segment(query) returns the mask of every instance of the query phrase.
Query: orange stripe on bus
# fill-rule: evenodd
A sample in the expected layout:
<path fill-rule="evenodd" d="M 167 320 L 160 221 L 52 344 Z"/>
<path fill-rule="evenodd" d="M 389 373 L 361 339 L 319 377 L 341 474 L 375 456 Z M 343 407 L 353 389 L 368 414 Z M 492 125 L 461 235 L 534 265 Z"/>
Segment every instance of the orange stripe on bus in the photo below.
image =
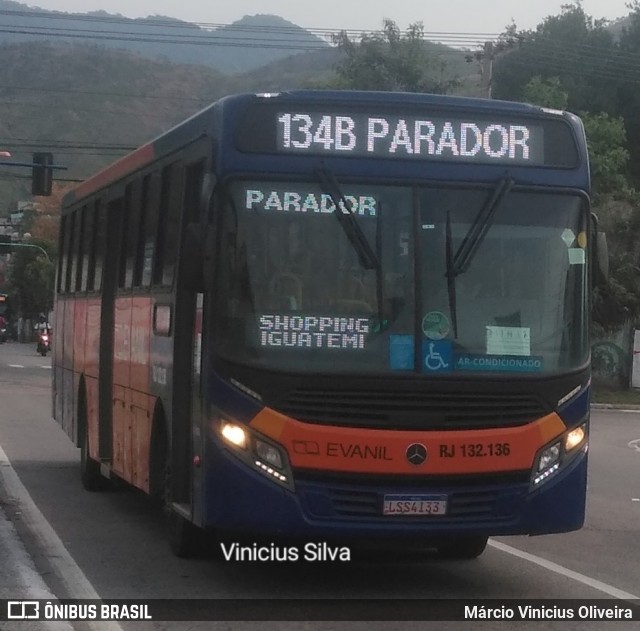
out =
<path fill-rule="evenodd" d="M 305 424 L 287 417 L 266 407 L 250 423 L 251 427 L 281 444 L 287 450 L 293 468 L 362 473 L 430 475 L 484 473 L 527 470 L 531 468 L 538 449 L 566 431 L 566 426 L 557 414 L 553 413 L 533 423 L 518 427 L 457 431 L 410 431 L 366 429 Z M 411 464 L 407 457 L 407 449 L 416 442 L 425 446 L 428 454 L 425 462 L 419 465 Z"/>
<path fill-rule="evenodd" d="M 110 183 L 140 168 L 151 161 L 154 156 L 154 148 L 153 143 L 149 143 L 118 160 L 78 186 L 73 190 L 74 200 L 75 201 L 89 195 Z"/>

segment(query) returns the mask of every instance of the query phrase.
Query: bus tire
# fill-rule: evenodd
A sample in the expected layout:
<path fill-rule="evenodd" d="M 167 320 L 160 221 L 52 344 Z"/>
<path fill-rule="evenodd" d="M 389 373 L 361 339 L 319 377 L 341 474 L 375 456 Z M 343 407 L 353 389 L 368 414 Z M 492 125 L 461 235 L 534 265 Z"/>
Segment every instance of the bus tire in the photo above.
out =
<path fill-rule="evenodd" d="M 478 557 L 484 552 L 489 538 L 485 536 L 463 536 L 454 538 L 444 544 L 438 546 L 438 555 L 442 558 L 452 560 L 470 560 Z"/>

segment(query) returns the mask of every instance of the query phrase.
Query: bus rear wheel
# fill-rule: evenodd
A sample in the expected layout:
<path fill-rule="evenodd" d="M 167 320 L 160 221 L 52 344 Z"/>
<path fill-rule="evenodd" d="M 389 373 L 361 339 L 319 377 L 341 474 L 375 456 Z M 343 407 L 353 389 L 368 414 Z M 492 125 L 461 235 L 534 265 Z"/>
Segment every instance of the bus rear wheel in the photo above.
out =
<path fill-rule="evenodd" d="M 478 558 L 483 553 L 487 545 L 488 537 L 482 536 L 464 536 L 454 538 L 442 545 L 438 546 L 438 554 L 441 558 L 453 560 L 456 559 L 461 560 Z"/>

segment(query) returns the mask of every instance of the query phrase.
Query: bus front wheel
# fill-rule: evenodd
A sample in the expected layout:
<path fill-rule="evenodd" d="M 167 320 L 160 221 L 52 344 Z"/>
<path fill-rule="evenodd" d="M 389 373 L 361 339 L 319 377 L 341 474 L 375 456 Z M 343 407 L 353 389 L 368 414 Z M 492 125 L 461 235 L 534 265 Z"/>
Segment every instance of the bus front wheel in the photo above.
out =
<path fill-rule="evenodd" d="M 477 558 L 483 553 L 487 545 L 488 537 L 480 536 L 465 536 L 454 538 L 438 547 L 438 553 L 441 558 L 448 559 L 456 559 L 460 560 Z"/>

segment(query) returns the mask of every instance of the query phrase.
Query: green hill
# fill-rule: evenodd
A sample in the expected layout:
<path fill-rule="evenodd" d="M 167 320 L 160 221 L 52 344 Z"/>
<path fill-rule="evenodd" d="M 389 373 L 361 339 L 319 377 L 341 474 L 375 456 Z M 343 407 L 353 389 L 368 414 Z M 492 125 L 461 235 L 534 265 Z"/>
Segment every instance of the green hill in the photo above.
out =
<path fill-rule="evenodd" d="M 48 11 L 8 0 L 0 0 L 0 44 L 43 41 L 92 44 L 111 49 L 127 50 L 155 59 L 165 59 L 174 63 L 198 64 L 214 68 L 226 73 L 238 73 L 257 68 L 299 52 L 325 49 L 330 46 L 325 40 L 290 22 L 274 15 L 247 16 L 231 24 L 215 28 L 203 27 L 167 17 L 157 16 L 141 19 L 131 19 L 101 11 L 83 14 Z"/>

